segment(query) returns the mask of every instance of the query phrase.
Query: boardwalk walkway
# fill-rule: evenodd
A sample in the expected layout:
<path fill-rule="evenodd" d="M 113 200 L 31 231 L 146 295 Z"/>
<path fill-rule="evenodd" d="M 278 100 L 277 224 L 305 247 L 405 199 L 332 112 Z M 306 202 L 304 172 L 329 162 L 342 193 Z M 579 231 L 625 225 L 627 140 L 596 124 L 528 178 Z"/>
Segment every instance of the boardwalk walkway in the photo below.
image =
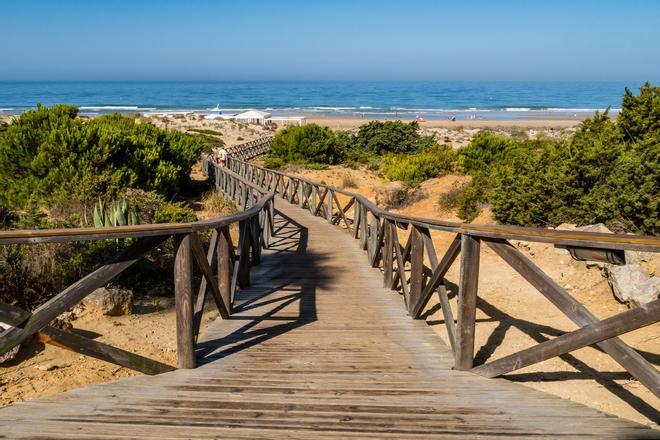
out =
<path fill-rule="evenodd" d="M 409 319 L 398 295 L 383 287 L 380 273 L 364 264 L 364 254 L 348 234 L 294 206 L 279 201 L 275 242 L 252 277 L 253 286 L 240 292 L 232 319 L 215 321 L 198 346 L 198 357 L 203 365 L 193 370 L 180 370 L 154 377 L 142 376 L 99 385 L 0 409 L 0 438 L 131 438 L 154 439 L 183 438 L 394 438 L 614 438 L 621 439 L 658 438 L 658 432 L 508 381 L 452 371 L 453 354 L 424 322 Z"/>

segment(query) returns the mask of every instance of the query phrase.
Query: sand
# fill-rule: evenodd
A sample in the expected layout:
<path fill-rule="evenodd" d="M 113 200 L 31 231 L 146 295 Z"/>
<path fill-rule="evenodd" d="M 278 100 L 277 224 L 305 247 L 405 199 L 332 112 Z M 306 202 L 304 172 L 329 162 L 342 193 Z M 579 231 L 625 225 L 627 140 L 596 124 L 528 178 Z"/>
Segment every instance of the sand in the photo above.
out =
<path fill-rule="evenodd" d="M 575 119 L 535 119 L 513 120 L 459 120 L 455 121 L 445 120 L 429 120 L 419 123 L 421 128 L 452 128 L 456 129 L 465 128 L 478 128 L 482 129 L 487 128 L 491 129 L 500 128 L 546 129 L 551 128 L 557 129 L 575 127 L 582 121 L 576 117 Z M 325 116 L 318 116 L 314 115 L 306 118 L 306 123 L 314 123 L 334 129 L 340 129 L 344 130 L 358 127 L 372 120 L 387 120 L 385 119 L 374 119 L 355 117 Z M 412 122 L 414 119 L 399 119 L 405 122 Z"/>

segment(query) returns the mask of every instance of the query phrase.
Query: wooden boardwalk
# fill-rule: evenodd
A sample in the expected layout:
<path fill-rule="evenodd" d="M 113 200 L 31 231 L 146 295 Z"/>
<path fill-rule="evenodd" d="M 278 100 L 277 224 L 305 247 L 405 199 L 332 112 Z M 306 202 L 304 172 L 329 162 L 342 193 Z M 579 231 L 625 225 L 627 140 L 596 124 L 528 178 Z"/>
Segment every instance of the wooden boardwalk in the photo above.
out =
<path fill-rule="evenodd" d="M 0 438 L 77 438 L 102 439 L 127 438 L 156 439 L 183 438 L 318 438 L 454 438 L 608 438 L 625 439 L 658 438 L 658 432 L 502 379 L 487 379 L 472 373 L 453 371 L 453 354 L 424 322 L 409 319 L 399 295 L 383 287 L 382 274 L 364 263 L 364 253 L 348 234 L 296 207 L 280 201 L 276 225 L 277 235 L 270 250 L 264 252 L 262 264 L 253 272 L 251 288 L 239 291 L 232 318 L 215 322 L 198 345 L 200 368 L 126 379 L 0 408 Z"/>

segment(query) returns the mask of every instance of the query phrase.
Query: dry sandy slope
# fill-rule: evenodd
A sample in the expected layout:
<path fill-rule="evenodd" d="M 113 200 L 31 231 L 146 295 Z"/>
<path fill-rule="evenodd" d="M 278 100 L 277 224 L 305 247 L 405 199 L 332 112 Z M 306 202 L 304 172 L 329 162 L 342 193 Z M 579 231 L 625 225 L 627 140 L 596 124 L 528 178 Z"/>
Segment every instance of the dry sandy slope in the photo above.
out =
<path fill-rule="evenodd" d="M 478 321 L 476 333 L 477 358 L 481 361 L 497 359 L 577 327 L 491 250 L 484 245 L 481 252 Z M 593 348 L 584 348 L 561 358 L 555 358 L 512 373 L 509 377 L 524 384 L 598 409 L 622 417 L 657 427 L 660 400 L 637 381 L 633 379 L 608 355 Z M 572 260 L 569 255 L 557 255 L 551 245 L 538 243 L 518 243 L 519 248 L 552 278 L 565 288 L 580 302 L 601 319 L 625 311 L 628 307 L 616 301 L 606 280 L 598 268 L 587 268 L 585 263 Z M 441 212 L 437 204 L 439 195 L 449 190 L 454 184 L 465 180 L 466 176 L 445 176 L 424 182 L 419 189 L 425 197 L 398 211 L 412 216 L 459 221 L 454 213 Z M 349 190 L 373 198 L 375 190 L 384 183 L 377 176 L 364 170 L 353 170 L 340 167 L 332 167 L 326 171 L 298 170 L 293 172 L 312 180 L 338 186 L 349 176 L 358 186 Z M 656 365 L 660 364 L 660 323 L 622 336 L 624 341 L 642 352 Z M 426 320 L 448 344 L 442 313 L 439 309 L 437 296 L 431 300 Z M 449 233 L 434 231 L 431 235 L 439 257 L 446 250 L 453 236 Z M 454 263 L 447 276 L 451 291 L 455 296 L 458 280 L 458 264 Z M 475 223 L 494 223 L 487 209 L 476 219 Z M 456 296 L 451 301 L 456 316 Z M 658 257 L 654 261 L 658 268 Z"/>

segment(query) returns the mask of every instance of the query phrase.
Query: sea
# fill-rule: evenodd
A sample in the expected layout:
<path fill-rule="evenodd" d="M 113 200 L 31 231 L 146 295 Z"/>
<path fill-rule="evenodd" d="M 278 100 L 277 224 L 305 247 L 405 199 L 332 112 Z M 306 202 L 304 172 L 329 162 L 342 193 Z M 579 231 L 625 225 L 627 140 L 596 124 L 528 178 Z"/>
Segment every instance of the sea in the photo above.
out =
<path fill-rule="evenodd" d="M 166 114 L 188 113 L 207 114 L 219 109 L 225 112 L 238 112 L 248 109 L 263 110 L 277 116 L 319 116 L 406 119 L 413 118 L 471 120 L 557 119 L 582 118 L 609 107 L 611 115 L 618 113 L 625 86 L 636 90 L 642 83 L 622 82 L 489 81 L 207 81 L 97 81 L 93 82 L 0 82 L 0 114 L 19 114 L 40 104 L 49 105 L 64 103 L 78 106 L 81 114 L 94 115 L 117 112 L 121 113 Z"/>

